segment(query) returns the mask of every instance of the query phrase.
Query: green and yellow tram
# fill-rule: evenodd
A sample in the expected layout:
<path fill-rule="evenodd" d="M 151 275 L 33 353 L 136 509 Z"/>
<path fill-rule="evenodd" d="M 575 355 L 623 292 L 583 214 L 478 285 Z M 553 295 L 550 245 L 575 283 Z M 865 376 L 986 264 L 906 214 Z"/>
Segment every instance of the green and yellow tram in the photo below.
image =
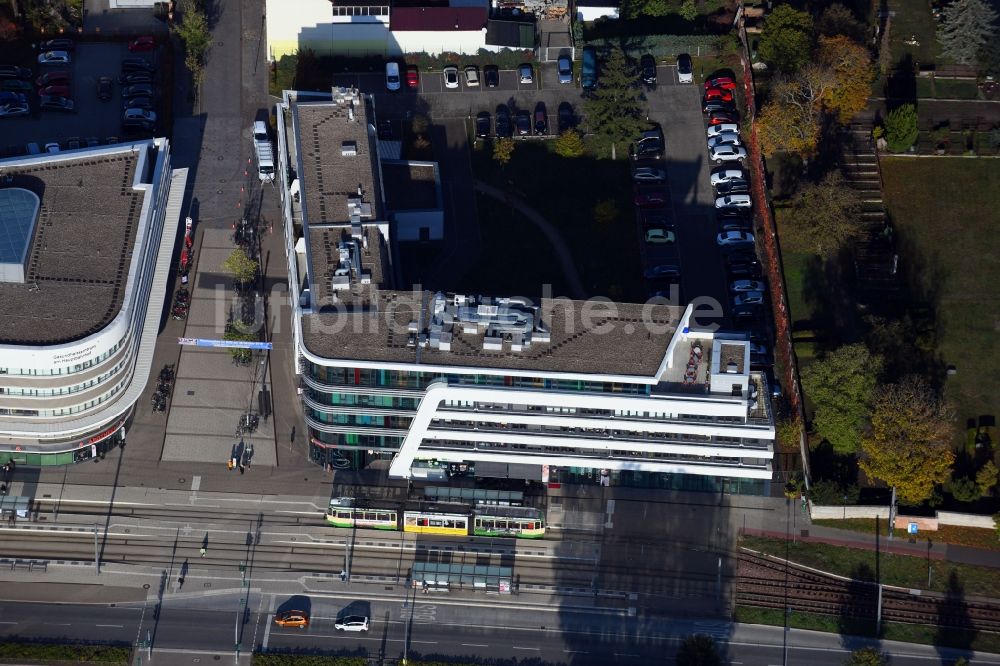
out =
<path fill-rule="evenodd" d="M 326 521 L 332 526 L 349 528 L 353 527 L 399 531 L 447 536 L 480 536 L 530 538 L 535 539 L 542 538 L 545 533 L 544 517 L 540 510 L 528 507 L 518 507 L 477 504 L 473 511 L 467 504 L 413 502 L 405 504 L 342 497 L 332 499 L 325 515 Z"/>

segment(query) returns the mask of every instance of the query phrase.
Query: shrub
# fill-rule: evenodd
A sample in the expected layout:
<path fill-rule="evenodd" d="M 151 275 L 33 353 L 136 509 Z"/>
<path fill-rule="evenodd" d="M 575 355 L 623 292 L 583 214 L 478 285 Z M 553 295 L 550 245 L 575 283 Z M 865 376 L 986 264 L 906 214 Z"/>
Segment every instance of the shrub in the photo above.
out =
<path fill-rule="evenodd" d="M 915 106 L 911 104 L 905 104 L 890 112 L 885 122 L 886 137 L 889 150 L 896 152 L 903 152 L 909 150 L 917 140 L 919 131 Z"/>

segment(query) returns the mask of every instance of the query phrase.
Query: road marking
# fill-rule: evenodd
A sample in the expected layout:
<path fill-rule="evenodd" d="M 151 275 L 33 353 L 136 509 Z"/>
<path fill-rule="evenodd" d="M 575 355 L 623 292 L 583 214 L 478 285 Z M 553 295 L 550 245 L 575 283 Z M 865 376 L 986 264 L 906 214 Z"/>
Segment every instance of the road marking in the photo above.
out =
<path fill-rule="evenodd" d="M 16 624 L 19 622 L 13 621 L 0 621 L 0 624 L 9 624 L 14 625 L 12 624 Z"/>
<path fill-rule="evenodd" d="M 266 623 L 266 627 L 262 642 L 262 651 L 266 652 L 273 622 L 273 614 L 269 613 L 267 617 Z M 272 606 L 273 604 L 273 595 L 272 597 Z"/>
<path fill-rule="evenodd" d="M 113 624 L 97 624 L 94 626 L 99 627 L 121 628 L 123 628 L 123 625 Z"/>
<path fill-rule="evenodd" d="M 54 623 L 46 622 L 45 625 L 54 626 L 71 626 L 71 623 Z"/>
<path fill-rule="evenodd" d="M 489 647 L 489 645 L 485 644 L 466 644 L 464 643 L 460 645 L 462 646 L 469 647 Z"/>
<path fill-rule="evenodd" d="M 585 651 L 568 650 L 564 650 L 564 653 L 571 654 L 589 654 L 589 652 Z"/>
<path fill-rule="evenodd" d="M 631 657 L 636 658 L 641 656 L 637 654 L 625 653 L 617 653 L 617 652 L 613 655 L 620 657 Z"/>
<path fill-rule="evenodd" d="M 192 477 L 191 487 L 191 491 L 197 491 L 200 489 L 201 477 L 200 475 L 196 475 Z"/>
<path fill-rule="evenodd" d="M 540 648 L 536 647 L 528 647 L 516 646 L 512 646 L 512 649 L 539 651 L 540 651 Z"/>

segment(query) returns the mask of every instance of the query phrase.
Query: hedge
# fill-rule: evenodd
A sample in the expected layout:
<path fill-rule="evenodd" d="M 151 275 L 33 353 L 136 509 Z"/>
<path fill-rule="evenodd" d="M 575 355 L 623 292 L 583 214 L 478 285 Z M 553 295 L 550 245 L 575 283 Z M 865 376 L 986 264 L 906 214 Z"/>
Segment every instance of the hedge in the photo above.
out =
<path fill-rule="evenodd" d="M 127 647 L 90 644 L 54 644 L 4 641 L 0 645 L 0 660 L 22 659 L 56 661 L 71 663 L 105 664 L 127 666 L 131 659 L 131 649 Z"/>

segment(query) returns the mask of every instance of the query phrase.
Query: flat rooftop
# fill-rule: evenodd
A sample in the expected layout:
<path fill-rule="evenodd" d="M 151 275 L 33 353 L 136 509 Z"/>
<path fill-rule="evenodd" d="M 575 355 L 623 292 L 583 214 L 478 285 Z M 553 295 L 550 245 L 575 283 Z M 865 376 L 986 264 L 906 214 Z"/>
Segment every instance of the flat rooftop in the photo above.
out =
<path fill-rule="evenodd" d="M 374 292 L 367 311 L 304 315 L 302 320 L 304 344 L 314 354 L 328 359 L 407 364 L 428 365 L 506 369 L 530 372 L 654 376 L 660 366 L 684 309 L 672 306 L 575 301 L 564 299 L 543 299 L 538 307 L 514 307 L 528 333 L 499 334 L 487 326 L 458 322 L 435 332 L 435 293 L 422 291 L 412 292 L 381 290 Z M 438 344 L 447 336 L 447 345 L 434 345 L 436 333 Z"/>
<path fill-rule="evenodd" d="M 123 304 L 131 256 L 142 209 L 144 192 L 132 189 L 139 154 L 128 148 L 120 153 L 50 161 L 34 165 L 4 166 L 1 187 L 21 188 L 35 193 L 41 199 L 37 226 L 29 251 L 24 283 L 0 281 L 0 344 L 53 345 L 81 339 L 102 329 L 114 319 Z"/>
<path fill-rule="evenodd" d="M 438 190 L 435 173 L 435 167 L 431 164 L 386 161 L 382 161 L 382 171 L 387 208 L 391 210 L 423 210 L 440 208 L 442 204 L 438 199 Z"/>

